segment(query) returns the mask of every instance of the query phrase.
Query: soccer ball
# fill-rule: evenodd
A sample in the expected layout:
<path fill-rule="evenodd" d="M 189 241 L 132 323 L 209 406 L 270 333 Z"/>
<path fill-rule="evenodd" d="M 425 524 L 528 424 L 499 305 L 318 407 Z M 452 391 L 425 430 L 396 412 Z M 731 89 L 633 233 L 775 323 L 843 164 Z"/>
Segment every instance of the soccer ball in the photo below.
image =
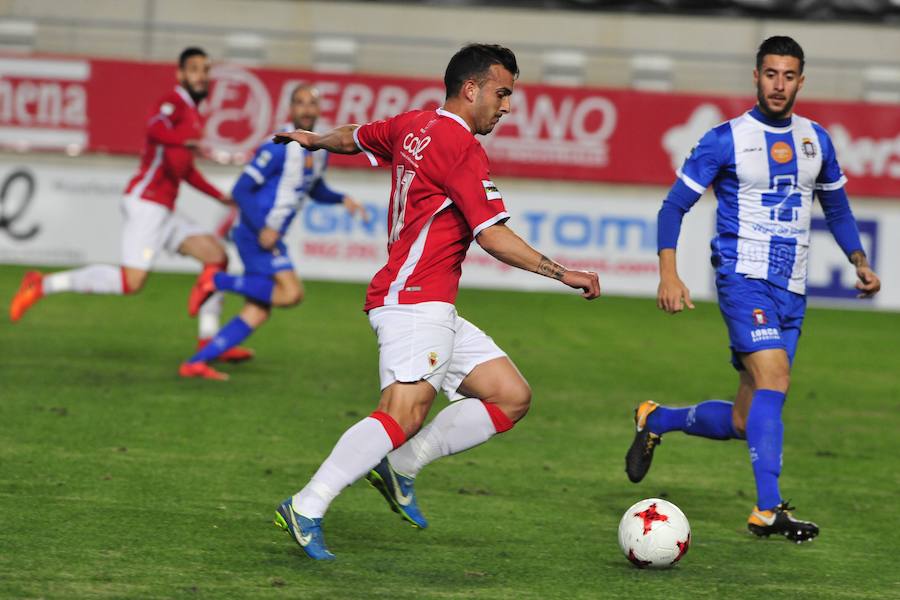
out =
<path fill-rule="evenodd" d="M 663 499 L 650 498 L 637 502 L 626 511 L 620 522 L 618 532 L 619 545 L 626 558 L 639 568 L 669 568 L 681 559 L 688 551 L 691 539 L 689 522 L 681 510 L 673 504 Z"/>

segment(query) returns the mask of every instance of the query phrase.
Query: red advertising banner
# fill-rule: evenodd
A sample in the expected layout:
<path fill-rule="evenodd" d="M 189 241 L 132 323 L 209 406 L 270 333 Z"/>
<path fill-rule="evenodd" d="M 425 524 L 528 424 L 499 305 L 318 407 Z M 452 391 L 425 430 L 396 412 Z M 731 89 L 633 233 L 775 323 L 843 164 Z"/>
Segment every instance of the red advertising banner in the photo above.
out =
<path fill-rule="evenodd" d="M 674 180 L 674 170 L 707 129 L 752 107 L 753 98 L 675 94 L 520 84 L 512 98 L 513 108 L 491 135 L 482 138 L 496 175 L 666 185 Z M 140 151 L 145 123 L 155 101 L 174 84 L 174 65 L 105 60 L 0 57 L 0 146 L 22 149 L 54 149 L 135 154 Z M 287 119 L 290 92 L 298 83 L 315 83 L 321 91 L 321 129 L 349 122 L 364 123 L 414 108 L 439 106 L 443 99 L 443 87 L 439 80 L 249 68 L 232 64 L 219 64 L 213 68 L 213 85 L 203 107 L 207 120 L 205 144 L 211 157 L 224 162 L 240 162 Z M 816 101 L 799 99 L 796 111 L 819 122 L 830 132 L 842 166 L 850 181 L 848 191 L 858 195 L 900 198 L 900 109 L 896 105 Z M 358 157 L 335 157 L 332 164 L 363 167 L 369 163 Z"/>

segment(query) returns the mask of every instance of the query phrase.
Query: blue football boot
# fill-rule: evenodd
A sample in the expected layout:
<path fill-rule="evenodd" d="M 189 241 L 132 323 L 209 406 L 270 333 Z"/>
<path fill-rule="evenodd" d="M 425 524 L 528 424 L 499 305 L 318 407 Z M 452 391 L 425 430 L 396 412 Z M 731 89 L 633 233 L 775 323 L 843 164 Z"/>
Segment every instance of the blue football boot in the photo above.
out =
<path fill-rule="evenodd" d="M 325 545 L 323 533 L 321 528 L 322 518 L 310 519 L 299 514 L 292 508 L 292 498 L 288 498 L 277 508 L 274 520 L 274 524 L 290 534 L 310 558 L 317 560 L 335 560 L 335 555 L 330 552 Z"/>
<path fill-rule="evenodd" d="M 386 456 L 366 477 L 370 484 L 382 494 L 387 501 L 392 511 L 398 514 L 415 527 L 423 529 L 429 525 L 417 506 L 414 487 L 414 479 L 395 472 Z"/>

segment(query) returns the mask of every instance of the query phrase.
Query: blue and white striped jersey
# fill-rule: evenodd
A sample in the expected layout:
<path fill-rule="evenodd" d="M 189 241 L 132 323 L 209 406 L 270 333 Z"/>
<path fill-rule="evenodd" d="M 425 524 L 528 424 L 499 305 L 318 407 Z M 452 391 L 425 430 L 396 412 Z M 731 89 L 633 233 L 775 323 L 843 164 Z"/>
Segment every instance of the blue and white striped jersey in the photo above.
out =
<path fill-rule="evenodd" d="M 770 120 L 756 108 L 714 128 L 705 134 L 678 172 L 678 177 L 689 188 L 700 195 L 711 184 L 718 200 L 716 237 L 712 240 L 713 262 L 719 271 L 740 273 L 752 278 L 765 279 L 794 293 L 805 294 L 806 285 L 812 203 L 814 192 L 838 190 L 846 183 L 827 132 L 817 123 L 796 115 L 781 121 Z"/>
<path fill-rule="evenodd" d="M 344 196 L 328 188 L 323 179 L 327 165 L 328 153 L 324 151 L 311 152 L 294 143 L 284 145 L 268 142 L 258 148 L 251 162 L 247 164 L 235 185 L 232 194 L 240 209 L 240 224 L 256 232 L 265 227 L 284 233 L 308 196 L 321 203 L 340 203 Z"/>

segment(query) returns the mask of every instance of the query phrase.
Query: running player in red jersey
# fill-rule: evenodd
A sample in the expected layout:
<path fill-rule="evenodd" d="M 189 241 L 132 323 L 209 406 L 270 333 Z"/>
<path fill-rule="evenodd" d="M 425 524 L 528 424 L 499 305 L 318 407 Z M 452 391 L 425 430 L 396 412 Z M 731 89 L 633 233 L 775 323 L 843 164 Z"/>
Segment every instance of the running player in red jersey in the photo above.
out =
<path fill-rule="evenodd" d="M 601 294 L 597 274 L 566 269 L 529 246 L 505 224 L 509 218 L 500 191 L 491 180 L 487 156 L 474 135 L 489 133 L 508 110 L 518 68 L 513 52 L 497 45 L 473 44 L 462 48 L 449 62 L 444 78 L 447 96 L 442 109 L 413 111 L 367 125 L 346 125 L 321 135 L 302 130 L 276 135 L 276 141 L 300 143 L 304 148 L 349 154 L 364 152 L 373 165 L 391 165 L 393 180 L 389 214 L 388 264 L 376 274 L 368 289 L 365 307 L 379 342 L 381 397 L 377 410 L 347 430 L 308 484 L 276 509 L 275 523 L 289 532 L 310 557 L 319 560 L 334 558 L 325 546 L 321 525 L 326 509 L 340 491 L 365 475 L 385 497 L 391 508 L 420 529 L 428 526 L 417 505 L 413 484 L 418 471 L 436 459 L 467 450 L 509 429 L 526 414 L 532 400 L 529 385 L 506 354 L 481 330 L 458 315 L 454 305 L 463 260 L 472 239 L 503 263 L 557 279 L 593 300 Z M 452 401 L 426 427 L 421 427 L 439 390 Z"/>
<path fill-rule="evenodd" d="M 224 204 L 233 204 L 231 198 L 206 180 L 194 164 L 194 154 L 202 137 L 204 122 L 197 107 L 208 93 L 210 63 L 205 51 L 191 46 L 180 54 L 177 73 L 178 85 L 158 102 L 147 126 L 146 141 L 138 170 L 127 186 L 122 202 L 124 220 L 122 236 L 122 258 L 120 266 L 94 265 L 45 275 L 34 271 L 26 273 L 10 307 L 10 319 L 17 322 L 30 307 L 46 295 L 65 292 L 126 295 L 140 292 L 154 263 L 161 249 L 193 257 L 202 262 L 206 269 L 220 269 L 226 264 L 227 256 L 220 239 L 173 210 L 181 180 Z M 221 300 L 208 301 L 200 320 L 200 346 L 218 330 Z M 243 360 L 252 357 L 250 351 L 235 347 L 225 360 Z"/>

